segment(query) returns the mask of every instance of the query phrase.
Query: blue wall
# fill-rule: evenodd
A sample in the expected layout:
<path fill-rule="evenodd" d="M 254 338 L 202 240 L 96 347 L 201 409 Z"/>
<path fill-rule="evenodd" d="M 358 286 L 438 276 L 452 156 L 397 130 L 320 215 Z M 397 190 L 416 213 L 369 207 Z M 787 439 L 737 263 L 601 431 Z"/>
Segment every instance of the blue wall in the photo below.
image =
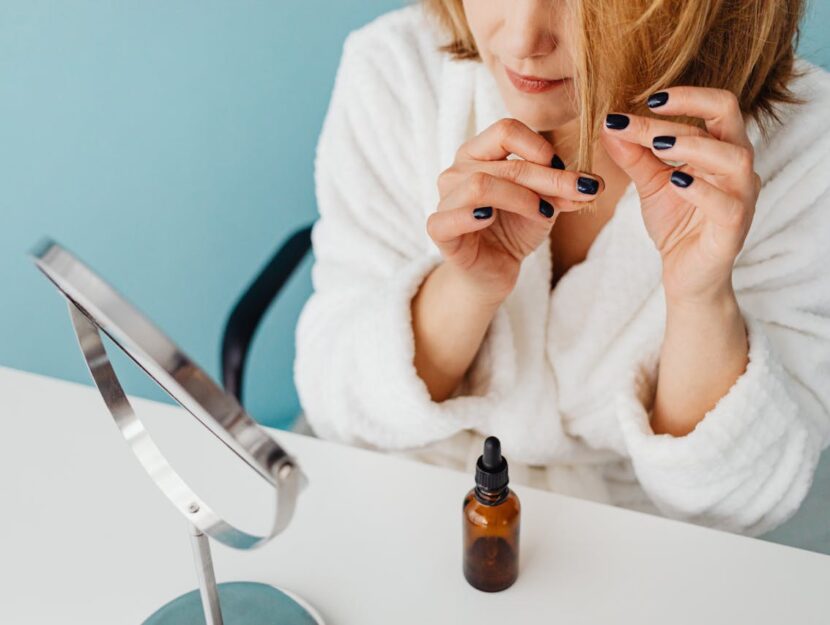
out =
<path fill-rule="evenodd" d="M 315 219 L 312 173 L 313 153 L 346 33 L 385 11 L 401 6 L 401 0 L 319 0 L 310 2 L 203 0 L 154 1 L 4 0 L 0 5 L 0 238 L 0 364 L 83 382 L 90 381 L 72 335 L 63 301 L 31 265 L 24 252 L 42 235 L 48 234 L 81 256 L 143 309 L 212 375 L 218 376 L 219 343 L 224 320 L 240 291 L 290 231 Z M 276 423 L 295 414 L 299 406 L 291 380 L 294 322 L 310 289 L 308 260 L 286 296 L 271 312 L 251 354 L 248 409 L 260 420 Z M 129 370 L 126 377 L 128 391 L 162 400 L 166 397 Z"/>
<path fill-rule="evenodd" d="M 187 0 L 96 1 L 86 0 L 4 0 L 0 5 L 0 338 L 0 364 L 88 383 L 61 298 L 24 257 L 27 249 L 43 234 L 52 236 L 86 260 L 146 312 L 215 377 L 218 373 L 219 342 L 224 320 L 237 295 L 288 232 L 315 219 L 312 177 L 313 153 L 345 34 L 382 12 L 401 6 L 402 0 L 310 0 L 306 2 Z M 302 303 L 309 293 L 308 261 L 282 302 L 271 311 L 253 349 L 247 393 L 249 409 L 260 421 L 284 425 L 299 409 L 292 382 L 293 328 Z M 830 2 L 823 0 L 811 8 L 801 46 L 802 53 L 830 69 L 830 36 L 820 25 L 830 23 Z M 130 370 L 127 391 L 159 399 L 165 397 Z"/>

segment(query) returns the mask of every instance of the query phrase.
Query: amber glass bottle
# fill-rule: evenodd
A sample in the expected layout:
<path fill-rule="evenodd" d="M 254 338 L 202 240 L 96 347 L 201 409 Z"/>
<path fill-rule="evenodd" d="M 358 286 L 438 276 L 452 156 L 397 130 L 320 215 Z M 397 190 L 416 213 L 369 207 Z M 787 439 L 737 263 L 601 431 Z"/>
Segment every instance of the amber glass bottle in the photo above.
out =
<path fill-rule="evenodd" d="M 520 503 L 516 494 L 509 487 L 507 460 L 502 456 L 499 439 L 491 436 L 485 440 L 483 453 L 478 459 L 476 469 L 476 486 L 467 493 L 463 503 L 463 571 L 466 579 L 474 587 L 482 591 L 493 592 L 506 589 L 514 583 L 518 575 L 520 519 Z"/>

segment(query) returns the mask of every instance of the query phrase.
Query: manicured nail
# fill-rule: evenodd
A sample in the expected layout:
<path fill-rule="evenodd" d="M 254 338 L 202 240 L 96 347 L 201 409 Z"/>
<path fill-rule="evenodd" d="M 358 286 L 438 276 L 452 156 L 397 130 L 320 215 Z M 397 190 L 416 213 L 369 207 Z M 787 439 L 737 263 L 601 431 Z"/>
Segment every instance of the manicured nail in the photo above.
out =
<path fill-rule="evenodd" d="M 484 207 L 480 207 L 473 210 L 473 214 L 474 218 L 481 220 L 488 219 L 492 216 L 493 212 L 493 208 L 489 206 Z"/>
<path fill-rule="evenodd" d="M 669 149 L 675 145 L 676 137 L 674 136 L 655 136 L 652 143 L 654 148 L 660 150 Z"/>
<path fill-rule="evenodd" d="M 562 159 L 557 155 L 555 153 L 551 161 L 551 167 L 562 170 L 565 170 L 566 166 Z"/>
<path fill-rule="evenodd" d="M 690 175 L 684 172 L 680 171 L 675 171 L 671 174 L 670 181 L 677 186 L 685 188 L 692 184 L 694 178 Z"/>
<path fill-rule="evenodd" d="M 592 195 L 596 194 L 599 188 L 599 181 L 591 178 L 579 176 L 577 183 L 577 188 L 579 192 Z"/>
<path fill-rule="evenodd" d="M 647 101 L 647 105 L 651 108 L 655 108 L 664 105 L 667 101 L 669 96 L 668 92 L 664 91 L 660 91 L 653 94 L 649 97 Z"/>
<path fill-rule="evenodd" d="M 614 113 L 611 113 L 606 116 L 605 124 L 607 128 L 612 129 L 618 130 L 626 128 L 629 124 L 629 118 L 627 115 Z"/>
<path fill-rule="evenodd" d="M 539 212 L 548 218 L 552 217 L 554 213 L 554 208 L 551 203 L 547 202 L 544 198 L 540 198 L 539 205 Z"/>

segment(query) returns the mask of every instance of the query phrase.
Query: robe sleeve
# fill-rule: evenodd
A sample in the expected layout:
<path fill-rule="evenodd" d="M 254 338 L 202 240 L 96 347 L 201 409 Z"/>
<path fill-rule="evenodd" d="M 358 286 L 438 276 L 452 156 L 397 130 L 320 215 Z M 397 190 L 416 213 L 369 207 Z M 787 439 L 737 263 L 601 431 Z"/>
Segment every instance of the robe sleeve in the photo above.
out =
<path fill-rule="evenodd" d="M 653 433 L 649 422 L 655 377 L 638 368 L 616 396 L 617 414 L 639 483 L 665 516 L 744 534 L 760 536 L 793 516 L 810 488 L 820 454 L 830 441 L 830 242 L 830 192 L 825 171 L 830 164 L 830 141 L 824 140 L 800 163 L 793 163 L 763 188 L 749 235 L 733 269 L 733 286 L 746 325 L 749 364 L 730 389 L 685 437 Z"/>
<path fill-rule="evenodd" d="M 356 31 L 347 36 L 315 155 L 315 184 L 319 215 L 311 233 L 315 260 L 312 269 L 313 293 L 302 310 L 296 329 L 295 384 L 307 421 L 318 436 L 347 443 L 386 449 L 402 449 L 426 445 L 483 423 L 513 382 L 512 337 L 505 312 L 499 309 L 466 376 L 450 398 L 435 403 L 413 365 L 414 339 L 411 320 L 411 300 L 430 271 L 442 260 L 426 235 L 426 216 L 436 208 L 421 205 L 416 177 L 420 169 L 413 139 L 419 128 L 413 109 L 403 96 L 408 89 L 405 83 L 418 73 L 401 55 L 386 49 Z M 490 375 L 491 370 L 501 372 L 498 378 Z"/>

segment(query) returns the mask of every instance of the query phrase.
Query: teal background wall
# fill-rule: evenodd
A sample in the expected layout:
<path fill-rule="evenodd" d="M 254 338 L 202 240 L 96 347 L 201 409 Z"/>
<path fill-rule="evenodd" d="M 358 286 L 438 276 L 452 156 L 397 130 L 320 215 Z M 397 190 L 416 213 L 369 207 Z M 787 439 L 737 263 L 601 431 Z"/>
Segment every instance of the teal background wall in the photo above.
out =
<path fill-rule="evenodd" d="M 221 330 L 236 297 L 287 234 L 316 217 L 312 173 L 313 151 L 327 105 L 345 34 L 379 14 L 404 4 L 396 0 L 308 0 L 303 2 L 234 0 L 3 0 L 0 4 L 0 356 L 0 364 L 77 381 L 90 383 L 69 324 L 64 302 L 24 255 L 41 235 L 50 235 L 80 256 L 148 314 L 213 376 L 218 377 Z M 300 409 L 292 382 L 293 328 L 303 302 L 310 293 L 309 258 L 281 301 L 271 309 L 251 354 L 246 405 L 258 420 L 283 425 Z M 127 390 L 146 397 L 168 399 L 131 368 L 125 371 Z"/>
<path fill-rule="evenodd" d="M 308 0 L 304 1 L 200 0 L 2 0 L 0 10 L 0 364 L 89 384 L 62 300 L 24 255 L 41 235 L 50 235 L 85 259 L 147 313 L 212 375 L 218 376 L 219 343 L 224 320 L 238 294 L 288 233 L 316 218 L 312 176 L 313 151 L 326 108 L 345 34 L 379 14 L 403 5 L 403 0 Z M 299 408 L 292 381 L 293 334 L 296 317 L 310 290 L 308 260 L 277 306 L 271 310 L 253 348 L 246 391 L 248 408 L 257 419 L 277 426 L 287 424 Z M 811 5 L 799 51 L 830 69 L 830 3 L 819 0 Z M 160 400 L 166 397 L 130 370 L 127 391 Z"/>

